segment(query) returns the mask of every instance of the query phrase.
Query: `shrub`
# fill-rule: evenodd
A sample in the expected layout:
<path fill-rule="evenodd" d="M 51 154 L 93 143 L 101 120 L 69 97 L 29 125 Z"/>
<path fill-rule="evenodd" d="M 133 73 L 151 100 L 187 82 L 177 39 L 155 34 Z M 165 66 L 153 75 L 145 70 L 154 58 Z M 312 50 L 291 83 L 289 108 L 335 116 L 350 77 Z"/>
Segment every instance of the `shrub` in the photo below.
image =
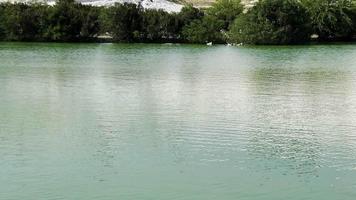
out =
<path fill-rule="evenodd" d="M 194 43 L 204 43 L 209 42 L 220 43 L 224 42 L 223 35 L 221 32 L 224 26 L 224 21 L 220 20 L 213 16 L 207 15 L 200 20 L 195 20 L 188 25 L 184 27 L 182 33 L 183 33 L 183 37 L 189 42 Z"/>
<path fill-rule="evenodd" d="M 311 34 L 309 17 L 306 10 L 298 0 L 263 0 L 256 3 L 258 4 L 245 14 L 237 18 L 230 29 L 229 36 L 229 41 L 236 43 L 261 44 L 296 44 L 308 42 Z"/>
<path fill-rule="evenodd" d="M 127 42 L 131 42 L 136 40 L 137 34 L 133 33 L 141 32 L 142 18 L 142 13 L 143 11 L 141 6 L 140 5 L 124 3 L 125 4 L 120 4 L 116 3 L 113 7 L 109 8 L 110 10 L 110 18 L 111 22 L 110 25 L 111 31 L 110 31 L 113 35 L 113 36 L 116 41 Z"/>
<path fill-rule="evenodd" d="M 310 16 L 311 22 L 313 28 L 313 32 L 319 35 L 320 40 L 326 41 L 327 40 L 332 40 L 347 39 L 352 37 L 353 33 L 353 28 L 354 24 L 352 18 L 352 0 L 304 0 L 303 2 Z"/>
<path fill-rule="evenodd" d="M 243 12 L 243 5 L 242 5 L 240 0 L 218 0 L 207 10 L 208 14 L 214 16 L 218 19 L 223 21 L 225 23 L 224 24 L 223 28 L 227 30 L 230 25 L 236 18 L 239 15 Z"/>

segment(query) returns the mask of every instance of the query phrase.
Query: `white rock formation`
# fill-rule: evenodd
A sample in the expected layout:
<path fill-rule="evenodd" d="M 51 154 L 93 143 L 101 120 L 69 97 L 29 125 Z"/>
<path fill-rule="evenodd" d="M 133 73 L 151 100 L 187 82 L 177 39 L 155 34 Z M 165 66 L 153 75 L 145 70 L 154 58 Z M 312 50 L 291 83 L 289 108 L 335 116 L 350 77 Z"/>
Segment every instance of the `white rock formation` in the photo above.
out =
<path fill-rule="evenodd" d="M 146 9 L 162 9 L 166 11 L 171 13 L 174 12 L 178 12 L 182 9 L 183 5 L 182 5 L 165 0 L 78 0 L 83 4 L 87 5 L 100 6 L 111 6 L 115 4 L 116 3 L 125 3 L 125 2 L 129 3 L 133 3 L 137 4 L 141 3 L 142 7 Z M 49 5 L 53 5 L 55 2 L 55 0 L 0 0 L 0 2 L 8 2 L 6 1 L 13 2 L 45 2 L 49 4 Z"/>

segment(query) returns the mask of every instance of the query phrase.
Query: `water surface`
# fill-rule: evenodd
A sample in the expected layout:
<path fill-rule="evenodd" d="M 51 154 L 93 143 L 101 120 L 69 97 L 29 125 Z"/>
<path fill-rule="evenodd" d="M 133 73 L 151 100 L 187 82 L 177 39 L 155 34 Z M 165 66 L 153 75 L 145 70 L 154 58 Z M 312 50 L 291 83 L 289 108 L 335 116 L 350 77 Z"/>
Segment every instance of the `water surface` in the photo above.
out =
<path fill-rule="evenodd" d="M 356 195 L 356 45 L 277 47 L 244 47 L 169 45 L 72 44 L 0 43 L 0 200 L 108 200 L 125 199 L 234 200 L 321 199 L 325 200 L 354 199 Z"/>

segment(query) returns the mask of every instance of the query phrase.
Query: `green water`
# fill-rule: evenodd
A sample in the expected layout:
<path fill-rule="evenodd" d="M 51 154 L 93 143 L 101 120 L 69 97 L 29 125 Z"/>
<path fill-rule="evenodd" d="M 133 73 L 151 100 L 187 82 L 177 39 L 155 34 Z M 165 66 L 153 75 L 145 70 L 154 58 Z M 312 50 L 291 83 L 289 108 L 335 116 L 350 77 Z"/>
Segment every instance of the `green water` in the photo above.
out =
<path fill-rule="evenodd" d="M 187 200 L 301 200 L 354 200 L 356 195 L 356 45 L 277 47 L 246 47 L 240 48 L 220 46 L 155 45 L 75 44 L 42 44 L 0 43 L 0 200 L 120 200 L 133 199 L 166 200 L 170 199 Z"/>

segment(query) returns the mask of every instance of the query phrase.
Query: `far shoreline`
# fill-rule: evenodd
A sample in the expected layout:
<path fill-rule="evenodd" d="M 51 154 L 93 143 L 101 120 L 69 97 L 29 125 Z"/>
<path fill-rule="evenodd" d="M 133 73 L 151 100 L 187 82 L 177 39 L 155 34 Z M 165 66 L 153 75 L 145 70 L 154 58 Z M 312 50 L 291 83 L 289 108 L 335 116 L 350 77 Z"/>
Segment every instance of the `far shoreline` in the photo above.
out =
<path fill-rule="evenodd" d="M 324 42 L 313 42 L 302 44 L 251 44 L 237 45 L 233 45 L 221 43 L 217 43 L 210 45 L 198 43 L 180 42 L 122 42 L 100 41 L 0 41 L 0 45 L 8 43 L 9 44 L 72 44 L 76 44 L 80 45 L 85 44 L 101 44 L 124 45 L 167 45 L 167 46 L 171 45 L 180 46 L 178 45 L 195 46 L 201 46 L 212 47 L 216 46 L 237 47 L 306 47 L 311 46 L 309 47 L 318 46 L 327 46 L 350 45 L 356 45 L 356 39 L 355 41 L 351 41 L 345 42 L 347 41 Z"/>

